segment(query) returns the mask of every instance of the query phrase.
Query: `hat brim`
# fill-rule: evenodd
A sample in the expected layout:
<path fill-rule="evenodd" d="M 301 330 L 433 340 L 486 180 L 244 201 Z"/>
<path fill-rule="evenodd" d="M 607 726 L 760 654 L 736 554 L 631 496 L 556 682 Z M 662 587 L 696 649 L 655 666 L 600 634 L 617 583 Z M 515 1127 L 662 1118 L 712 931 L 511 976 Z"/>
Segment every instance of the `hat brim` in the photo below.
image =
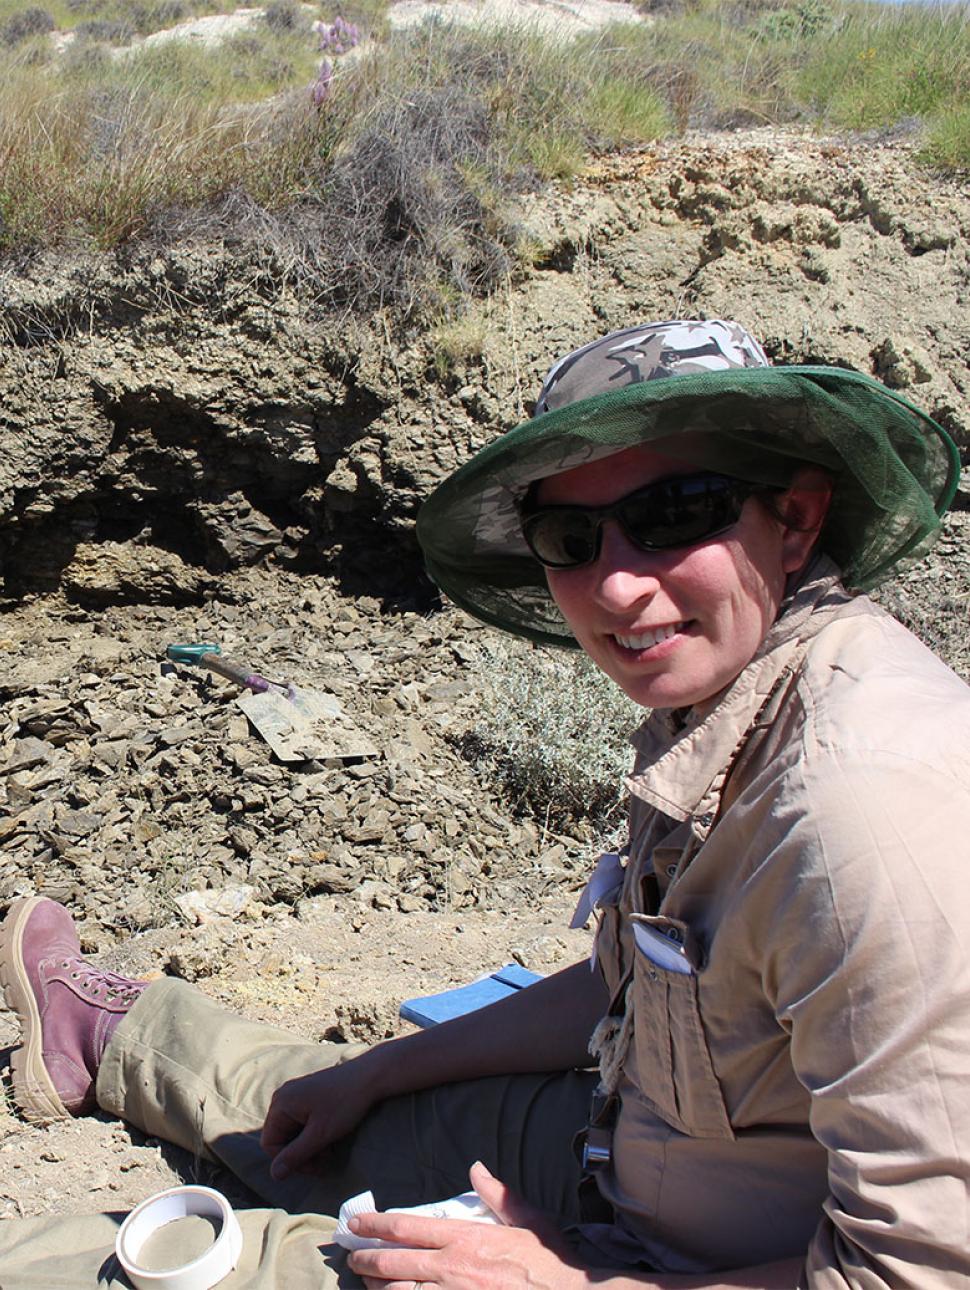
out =
<path fill-rule="evenodd" d="M 960 466 L 958 450 L 946 431 L 925 413 L 869 376 L 841 368 L 790 366 L 707 372 L 637 382 L 603 395 L 576 402 L 523 423 L 490 444 L 436 488 L 419 513 L 417 531 L 431 577 L 458 606 L 491 625 L 547 644 L 576 645 L 547 590 L 544 572 L 525 546 L 519 527 L 519 506 L 531 482 L 642 443 L 677 442 L 679 456 L 692 465 L 768 485 L 786 484 L 799 463 L 817 464 L 831 473 L 835 490 L 820 545 L 841 568 L 847 585 L 864 590 L 876 583 L 900 560 L 921 550 L 933 535 L 958 486 Z"/>

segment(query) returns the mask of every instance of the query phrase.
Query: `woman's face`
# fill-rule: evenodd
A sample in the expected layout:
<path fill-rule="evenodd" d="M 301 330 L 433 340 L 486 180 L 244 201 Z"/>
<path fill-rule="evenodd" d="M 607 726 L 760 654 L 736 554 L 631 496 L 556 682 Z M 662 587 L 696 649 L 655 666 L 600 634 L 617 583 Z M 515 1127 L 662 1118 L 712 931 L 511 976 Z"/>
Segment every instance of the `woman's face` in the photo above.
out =
<path fill-rule="evenodd" d="M 692 546 L 646 553 L 631 544 L 614 520 L 604 523 L 599 559 L 577 569 L 546 571 L 550 591 L 580 645 L 600 668 L 634 700 L 647 707 L 675 708 L 703 703 L 730 684 L 755 654 L 778 613 L 788 574 L 802 567 L 811 550 L 827 504 L 827 491 L 817 522 L 809 530 L 803 517 L 798 530 L 788 528 L 755 498 L 747 499 L 738 522 L 726 532 Z M 536 499 L 543 504 L 606 505 L 660 478 L 687 472 L 686 467 L 643 444 L 541 481 Z M 785 500 L 800 490 L 796 487 L 779 500 L 784 514 Z"/>

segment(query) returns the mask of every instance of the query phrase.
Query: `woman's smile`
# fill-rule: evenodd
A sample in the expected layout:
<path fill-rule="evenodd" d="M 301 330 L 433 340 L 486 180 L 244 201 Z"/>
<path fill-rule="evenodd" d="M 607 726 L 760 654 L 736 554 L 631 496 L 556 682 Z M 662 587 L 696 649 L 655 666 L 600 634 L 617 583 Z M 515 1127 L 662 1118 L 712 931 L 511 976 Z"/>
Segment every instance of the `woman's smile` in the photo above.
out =
<path fill-rule="evenodd" d="M 623 649 L 640 652 L 651 650 L 656 646 L 683 632 L 687 624 L 683 622 L 677 623 L 625 634 L 615 633 L 614 638 Z"/>

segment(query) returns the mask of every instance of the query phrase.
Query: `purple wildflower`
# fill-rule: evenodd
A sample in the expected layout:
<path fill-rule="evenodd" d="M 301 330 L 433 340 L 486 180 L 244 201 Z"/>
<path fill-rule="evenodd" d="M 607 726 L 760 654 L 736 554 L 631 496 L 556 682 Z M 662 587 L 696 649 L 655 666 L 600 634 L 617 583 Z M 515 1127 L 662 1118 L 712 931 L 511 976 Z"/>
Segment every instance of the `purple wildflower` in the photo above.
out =
<path fill-rule="evenodd" d="M 332 24 L 328 26 L 321 22 L 314 23 L 314 29 L 318 31 L 320 36 L 320 49 L 324 52 L 337 56 L 344 54 L 360 43 L 360 32 L 356 25 L 348 22 L 338 15 Z"/>

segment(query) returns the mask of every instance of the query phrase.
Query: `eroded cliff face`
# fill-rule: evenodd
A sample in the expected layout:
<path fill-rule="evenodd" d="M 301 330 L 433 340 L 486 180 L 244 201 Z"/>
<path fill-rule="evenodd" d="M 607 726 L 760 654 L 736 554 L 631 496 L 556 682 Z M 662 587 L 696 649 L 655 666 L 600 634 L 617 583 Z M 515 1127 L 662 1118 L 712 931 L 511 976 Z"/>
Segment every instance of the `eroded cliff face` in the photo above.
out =
<path fill-rule="evenodd" d="M 335 571 L 348 591 L 419 603 L 433 594 L 421 576 L 411 525 L 420 497 L 469 452 L 523 417 L 551 359 L 585 339 L 636 319 L 695 314 L 738 317 L 763 338 L 776 361 L 839 362 L 879 376 L 942 421 L 966 451 L 970 441 L 970 197 L 917 167 L 906 141 L 848 142 L 768 130 L 693 138 L 591 166 L 581 182 L 531 198 L 519 213 L 534 265 L 493 299 L 470 307 L 464 356 L 436 366 L 432 339 L 395 337 L 386 319 L 321 318 L 258 241 L 230 245 L 194 241 L 79 258 L 43 255 L 0 273 L 0 593 L 8 599 L 57 589 L 79 603 L 198 603 L 233 569 L 258 562 Z"/>
<path fill-rule="evenodd" d="M 419 500 L 460 460 L 525 415 L 550 360 L 588 338 L 639 319 L 700 313 L 741 318 L 763 337 L 774 359 L 842 363 L 880 376 L 970 444 L 970 199 L 917 169 L 905 144 L 849 145 L 776 132 L 693 139 L 591 166 L 582 183 L 538 195 L 519 211 L 533 266 L 442 337 L 395 337 L 388 319 L 321 318 L 265 244 L 180 242 L 84 260 L 47 257 L 3 272 L 0 402 L 0 903 L 38 890 L 66 901 L 81 920 L 86 945 L 106 945 L 133 929 L 182 929 L 174 972 L 191 976 L 222 970 L 271 912 L 323 899 L 339 914 L 521 907 L 580 884 L 600 841 L 588 819 L 532 821 L 465 757 L 486 693 L 491 634 L 454 610 L 428 614 L 435 593 L 422 574 L 412 527 Z M 374 757 L 280 763 L 235 706 L 236 687 L 164 662 L 166 643 L 205 640 L 273 676 L 326 692 L 378 751 Z M 970 509 L 951 514 L 936 550 L 879 594 L 964 676 L 969 669 Z M 214 919 L 210 940 L 194 925 Z"/>

